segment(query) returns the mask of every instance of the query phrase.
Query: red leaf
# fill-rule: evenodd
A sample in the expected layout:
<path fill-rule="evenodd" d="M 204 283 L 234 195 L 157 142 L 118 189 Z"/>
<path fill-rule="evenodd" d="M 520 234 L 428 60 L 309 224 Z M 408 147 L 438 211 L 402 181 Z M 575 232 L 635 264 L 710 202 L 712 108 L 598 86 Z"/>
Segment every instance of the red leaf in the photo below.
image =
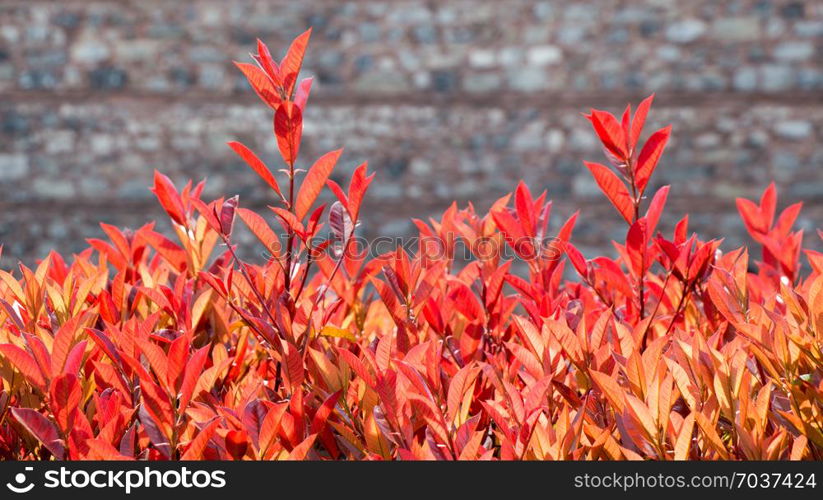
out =
<path fill-rule="evenodd" d="M 241 70 L 246 77 L 252 87 L 258 95 L 267 105 L 276 110 L 279 106 L 281 102 L 278 92 L 272 80 L 267 76 L 265 72 L 255 65 L 246 63 L 236 62 L 234 64 Z"/>
<path fill-rule="evenodd" d="M 44 342 L 40 337 L 30 334 L 24 334 L 25 341 L 28 348 L 28 352 L 33 356 L 37 364 L 47 383 L 49 382 L 50 376 L 51 356 Z M 42 392 L 45 392 L 48 388 L 44 387 Z"/>
<path fill-rule="evenodd" d="M 284 160 L 289 166 L 293 166 L 297 158 L 299 150 L 302 133 L 302 113 L 299 107 L 290 102 L 286 102 L 277 109 L 274 118 L 274 130 L 279 150 Z"/>
<path fill-rule="evenodd" d="M 274 61 L 268 48 L 262 40 L 257 39 L 258 54 L 254 58 L 268 75 L 276 86 L 282 85 L 279 65 Z"/>
<path fill-rule="evenodd" d="M 688 227 L 688 215 L 686 215 L 676 224 L 674 232 L 674 239 L 675 243 L 679 244 L 683 243 L 687 239 Z"/>
<path fill-rule="evenodd" d="M 645 217 L 647 220 L 647 231 L 649 235 L 654 234 L 656 228 L 666 202 L 669 191 L 669 186 L 667 185 L 662 187 L 657 191 L 649 205 Z"/>
<path fill-rule="evenodd" d="M 168 350 L 167 359 L 167 379 L 168 387 L 176 393 L 180 390 L 181 385 L 183 381 L 189 350 L 189 339 L 186 335 L 182 335 L 170 343 Z"/>
<path fill-rule="evenodd" d="M 759 208 L 756 204 L 749 200 L 741 198 L 737 198 L 736 203 L 738 211 L 747 229 L 750 234 L 764 234 L 768 232 L 768 227 L 765 227 L 761 217 Z"/>
<path fill-rule="evenodd" d="M 453 421 L 459 411 L 463 398 L 467 391 L 472 390 L 478 373 L 478 368 L 473 364 L 469 364 L 458 371 L 452 378 L 448 388 L 447 401 L 447 418 L 449 422 Z"/>
<path fill-rule="evenodd" d="M 208 344 L 206 346 L 197 350 L 190 358 L 186 365 L 184 374 L 180 389 L 179 408 L 185 410 L 194 395 L 193 392 L 196 386 L 198 379 L 203 371 L 210 347 Z"/>
<path fill-rule="evenodd" d="M 614 116 L 610 113 L 603 111 L 592 109 L 590 114 L 587 118 L 591 121 L 595 131 L 606 149 L 613 154 L 619 159 L 624 160 L 627 156 L 625 149 L 625 138 L 622 127 Z"/>
<path fill-rule="evenodd" d="M 507 261 L 499 265 L 499 266 L 488 280 L 487 278 L 485 298 L 488 306 L 495 303 L 500 296 L 502 291 L 505 278 L 508 274 L 513 261 Z"/>
<path fill-rule="evenodd" d="M 149 340 L 139 338 L 135 338 L 134 341 L 156 375 L 158 380 L 163 384 L 167 384 L 168 380 L 167 376 L 169 371 L 168 360 L 166 355 L 161 347 Z"/>
<path fill-rule="evenodd" d="M 342 148 L 328 153 L 319 158 L 309 170 L 300 187 L 295 204 L 295 213 L 298 220 L 302 220 L 305 216 L 320 193 L 342 152 Z"/>
<path fill-rule="evenodd" d="M 77 411 L 82 399 L 82 390 L 77 377 L 72 374 L 65 374 L 57 377 L 51 382 L 50 397 L 50 406 L 57 424 L 64 434 L 68 434 L 73 425 L 75 413 Z"/>
<path fill-rule="evenodd" d="M 506 207 L 502 209 L 490 212 L 495 223 L 502 233 L 503 232 L 508 240 L 514 242 L 527 239 L 522 227 Z"/>
<path fill-rule="evenodd" d="M 310 429 L 310 433 L 315 434 L 319 434 L 324 430 L 326 423 L 342 393 L 341 391 L 337 391 L 326 398 L 326 399 L 314 415 Z"/>
<path fill-rule="evenodd" d="M 634 114 L 631 124 L 631 129 L 630 142 L 633 148 L 635 147 L 640 137 L 646 118 L 654 99 L 655 95 L 654 93 L 641 102 Z"/>
<path fill-rule="evenodd" d="M 319 227 L 318 225 L 321 217 L 324 211 L 326 206 L 325 204 L 321 204 L 312 211 L 308 218 L 306 226 L 306 234 L 308 239 L 315 235 Z M 321 243 L 315 248 L 318 249 L 324 244 Z"/>
<path fill-rule="evenodd" d="M 167 440 L 172 436 L 172 427 L 173 413 L 171 404 L 166 393 L 156 384 L 148 378 L 141 376 L 140 381 L 141 396 L 143 403 L 142 408 L 146 410 L 154 423 L 158 426 L 158 429 Z"/>
<path fill-rule="evenodd" d="M 483 322 L 485 318 L 484 312 L 476 296 L 467 285 L 458 281 L 449 295 L 454 304 L 454 308 L 463 315 L 471 322 Z"/>
<path fill-rule="evenodd" d="M 519 220 L 524 232 L 530 237 L 534 237 L 536 233 L 536 226 L 534 207 L 534 203 L 530 191 L 524 182 L 520 180 L 515 193 L 515 204 Z"/>
<path fill-rule="evenodd" d="M 87 341 L 84 340 L 74 345 L 69 354 L 63 367 L 62 374 L 78 374 L 80 369 L 85 352 Z"/>
<path fill-rule="evenodd" d="M 376 383 L 375 378 L 358 357 L 348 350 L 340 348 L 338 351 L 339 356 L 355 373 L 359 377 L 370 387 L 375 387 Z"/>
<path fill-rule="evenodd" d="M 779 235 L 788 235 L 802 208 L 803 202 L 797 202 L 784 209 L 774 226 L 774 231 Z"/>
<path fill-rule="evenodd" d="M 284 371 L 284 375 L 289 388 L 290 392 L 293 393 L 299 390 L 304 380 L 305 375 L 302 356 L 295 345 L 285 340 L 281 340 L 284 359 L 282 364 Z"/>
<path fill-rule="evenodd" d="M 89 458 L 96 460 L 106 460 L 111 461 L 124 460 L 122 461 L 134 460 L 133 457 L 124 455 L 117 450 L 111 443 L 101 438 L 94 438 L 85 441 L 85 445 L 89 447 Z"/>
<path fill-rule="evenodd" d="M 763 236 L 769 233 L 773 223 L 776 206 L 776 190 L 773 181 L 766 189 L 761 197 L 759 206 L 750 200 L 739 198 L 736 201 L 738 210 L 748 231 L 756 240 L 761 241 Z"/>
<path fill-rule="evenodd" d="M 219 234 L 221 233 L 221 226 L 217 214 L 217 206 L 223 202 L 223 197 L 208 204 L 198 198 L 190 198 L 189 200 L 196 210 L 207 222 L 209 227 Z"/>
<path fill-rule="evenodd" d="M 657 131 L 648 139 L 639 155 L 635 172 L 635 182 L 640 193 L 643 192 L 649 180 L 657 165 L 670 136 L 671 129 L 671 125 L 663 129 Z"/>
<path fill-rule="evenodd" d="M 127 239 L 117 227 L 104 223 L 100 223 L 101 228 L 115 245 L 120 254 L 125 257 L 130 257 L 130 245 Z"/>
<path fill-rule="evenodd" d="M 646 260 L 647 239 L 646 222 L 646 218 L 640 218 L 630 226 L 626 240 L 626 250 L 631 260 L 630 265 L 634 275 L 641 279 L 649 263 Z"/>
<path fill-rule="evenodd" d="M 90 334 L 92 339 L 100 350 L 101 350 L 118 366 L 122 366 L 123 363 L 118 353 L 117 348 L 107 334 L 99 330 L 92 328 L 86 328 L 86 332 Z"/>
<path fill-rule="evenodd" d="M 182 226 L 186 226 L 186 215 L 181 198 L 170 179 L 155 169 L 154 178 L 154 185 L 152 189 L 161 205 L 174 222 Z"/>
<path fill-rule="evenodd" d="M 274 256 L 279 255 L 281 245 L 278 237 L 262 217 L 255 212 L 244 208 L 238 208 L 237 212 L 242 221 L 246 224 L 251 231 L 263 244 L 270 253 Z"/>
<path fill-rule="evenodd" d="M 360 208 L 365 192 L 375 176 L 374 172 L 368 176 L 366 175 L 367 169 L 367 163 L 363 163 L 353 173 L 348 192 L 348 203 L 347 207 L 353 220 L 356 222 L 358 218 Z"/>
<path fill-rule="evenodd" d="M 625 185 L 620 180 L 615 173 L 608 168 L 600 164 L 588 162 L 583 162 L 591 172 L 600 188 L 607 197 L 627 222 L 631 224 L 634 219 L 634 209 L 632 199 Z"/>
<path fill-rule="evenodd" d="M 558 231 L 556 238 L 557 241 L 564 243 L 568 242 L 571 237 L 576 222 L 579 215 L 579 211 L 572 214 Z"/>
<path fill-rule="evenodd" d="M 761 212 L 767 228 L 771 228 L 773 223 L 776 209 L 777 197 L 775 183 L 771 182 L 768 187 L 764 190 L 759 203 Z"/>
<path fill-rule="evenodd" d="M 294 102 L 302 110 L 300 111 L 305 111 L 305 107 L 310 93 L 313 81 L 313 78 L 309 77 L 311 78 L 306 78 L 301 81 L 297 89 Z"/>
<path fill-rule="evenodd" d="M 90 245 L 102 255 L 105 255 L 108 260 L 118 269 L 121 270 L 127 268 L 129 265 L 117 249 L 108 243 L 102 240 L 98 240 L 97 238 L 87 238 L 86 242 Z"/>
<path fill-rule="evenodd" d="M 286 96 L 291 96 L 301 68 L 305 52 L 313 29 L 309 29 L 297 37 L 290 46 L 280 66 L 280 72 L 283 82 L 284 92 Z"/>
<path fill-rule="evenodd" d="M 279 185 L 271 172 L 265 164 L 249 149 L 244 145 L 235 141 L 227 143 L 263 180 L 282 198 L 282 194 Z"/>
<path fill-rule="evenodd" d="M 228 432 L 225 438 L 226 449 L 234 460 L 241 460 L 244 455 L 245 455 L 248 448 L 248 434 L 242 430 L 233 430 Z"/>
<path fill-rule="evenodd" d="M 187 256 L 185 252 L 182 248 L 162 234 L 152 231 L 147 231 L 142 233 L 142 238 L 158 252 L 173 268 L 179 272 L 186 268 L 187 264 Z"/>
<path fill-rule="evenodd" d="M 581 277 L 586 278 L 588 273 L 586 260 L 581 252 L 574 246 L 570 243 L 566 243 L 564 246 L 565 251 L 575 269 Z"/>
<path fill-rule="evenodd" d="M 625 146 L 627 151 L 630 156 L 633 149 L 633 143 L 631 143 L 631 104 L 628 104 L 625 109 L 620 122 L 622 131 L 626 142 Z"/>
<path fill-rule="evenodd" d="M 348 197 L 339 184 L 332 180 L 328 180 L 327 185 L 332 192 L 341 204 L 348 208 Z"/>
<path fill-rule="evenodd" d="M 302 223 L 297 218 L 294 214 L 289 211 L 279 207 L 268 207 L 281 218 L 281 225 L 283 225 L 285 229 L 295 231 L 301 238 L 305 236 L 306 230 Z"/>
<path fill-rule="evenodd" d="M 592 259 L 592 262 L 597 265 L 599 272 L 604 280 L 612 287 L 619 291 L 626 296 L 631 296 L 632 290 L 627 278 L 621 268 L 612 260 L 607 257 L 600 256 Z"/>
<path fill-rule="evenodd" d="M 60 438 L 57 428 L 41 414 L 34 410 L 26 408 L 12 408 L 11 411 L 16 420 L 24 426 L 26 430 L 41 442 L 52 454 L 57 460 L 62 460 L 65 455 L 65 447 L 63 442 Z"/>

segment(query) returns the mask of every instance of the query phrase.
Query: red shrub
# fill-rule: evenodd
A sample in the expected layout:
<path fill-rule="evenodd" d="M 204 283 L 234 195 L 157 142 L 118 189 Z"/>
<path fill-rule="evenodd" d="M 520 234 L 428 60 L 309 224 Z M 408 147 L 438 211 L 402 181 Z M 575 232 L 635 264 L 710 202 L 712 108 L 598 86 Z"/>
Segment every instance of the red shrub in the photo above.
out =
<path fill-rule="evenodd" d="M 776 188 L 769 186 L 759 203 L 737 200 L 744 223 L 763 251 L 751 274 L 747 248 L 721 253 L 719 240 L 703 241 L 689 231 L 685 216 L 668 237 L 656 230 L 670 187 L 645 194 L 666 145 L 670 126 L 640 140 L 652 97 L 618 118 L 595 109 L 588 117 L 605 150 L 608 165 L 585 162 L 601 189 L 627 223 L 625 242 L 614 242 L 617 257 L 585 257 L 571 242 L 577 215 L 550 227 L 551 201 L 521 184 L 484 214 L 451 206 L 439 221 L 416 221 L 421 239 L 413 256 L 402 249 L 371 258 L 354 237 L 362 201 L 374 176 L 361 164 L 345 189 L 328 179 L 342 151 L 327 152 L 305 172 L 296 167 L 311 79 L 297 81 L 310 32 L 298 37 L 278 64 L 260 42 L 254 64 L 236 63 L 259 96 L 272 109 L 274 133 L 285 168 L 270 167 L 240 142 L 228 144 L 271 187 L 274 204 L 267 218 L 241 207 L 237 198 L 202 201 L 203 183 L 178 190 L 163 174 L 155 173 L 153 191 L 173 223 L 176 242 L 147 225 L 133 232 L 102 225 L 109 240 L 95 240 L 69 264 L 53 252 L 33 270 L 21 265 L 19 278 L 0 271 L 0 454 L 7 459 L 639 459 L 823 459 L 823 354 L 823 256 L 807 249 L 812 273 L 801 274 L 802 231 L 791 231 L 801 205 L 793 204 L 776 217 Z M 239 260 L 231 239 L 236 217 L 258 238 L 271 258 L 261 266 Z M 468 265 L 455 266 L 458 243 L 474 254 Z M 337 199 L 327 210 L 316 201 L 326 185 Z M 525 264 L 526 276 L 513 271 L 508 250 Z M 580 281 L 564 280 L 566 261 L 579 273 Z M 282 239 L 270 225 L 272 219 L 283 228 Z"/>

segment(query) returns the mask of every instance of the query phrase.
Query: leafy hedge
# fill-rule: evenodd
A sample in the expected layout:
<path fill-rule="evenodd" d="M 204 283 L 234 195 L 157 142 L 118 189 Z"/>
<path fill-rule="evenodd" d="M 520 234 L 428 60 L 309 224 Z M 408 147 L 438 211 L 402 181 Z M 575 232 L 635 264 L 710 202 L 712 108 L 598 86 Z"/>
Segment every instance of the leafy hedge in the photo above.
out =
<path fill-rule="evenodd" d="M 763 252 L 756 263 L 747 248 L 721 251 L 721 240 L 704 241 L 689 232 L 686 215 L 667 236 L 656 230 L 670 190 L 646 191 L 670 136 L 670 126 L 641 139 L 652 97 L 618 117 L 595 109 L 587 116 L 604 147 L 606 164 L 584 162 L 626 225 L 626 241 L 614 242 L 617 257 L 585 256 L 572 244 L 577 213 L 564 222 L 550 222 L 551 204 L 545 192 L 535 197 L 523 182 L 484 213 L 452 205 L 439 220 L 418 221 L 418 249 L 373 255 L 355 235 L 362 200 L 375 176 L 361 164 L 345 188 L 328 179 L 342 151 L 329 152 L 302 171 L 298 156 L 311 79 L 298 79 L 310 31 L 297 38 L 278 64 L 261 41 L 253 63 L 236 63 L 270 111 L 282 164 L 272 168 L 241 143 L 228 144 L 271 187 L 272 211 L 264 216 L 241 207 L 237 197 L 201 200 L 203 183 L 176 188 L 165 175 L 155 173 L 153 190 L 171 220 L 176 241 L 155 231 L 152 223 L 132 232 L 102 224 L 108 240 L 89 240 L 89 248 L 67 261 L 53 252 L 34 269 L 0 273 L 0 455 L 6 459 L 658 459 L 823 459 L 823 255 L 802 248 L 802 232 L 791 229 L 801 204 L 790 205 L 778 217 L 775 186 L 768 186 L 759 202 L 737 200 L 744 223 Z M 236 217 L 258 238 L 270 259 L 259 266 L 238 259 L 232 239 Z M 337 200 L 327 209 L 317 199 L 326 186 Z M 473 253 L 468 264 L 455 257 L 459 245 Z"/>

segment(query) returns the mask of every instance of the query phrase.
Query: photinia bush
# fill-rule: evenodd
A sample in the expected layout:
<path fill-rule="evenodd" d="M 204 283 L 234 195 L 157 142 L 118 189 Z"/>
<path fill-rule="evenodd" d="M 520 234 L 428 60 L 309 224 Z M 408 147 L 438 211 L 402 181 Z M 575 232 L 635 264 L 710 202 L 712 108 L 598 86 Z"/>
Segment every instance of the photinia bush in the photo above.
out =
<path fill-rule="evenodd" d="M 523 182 L 484 213 L 452 205 L 439 220 L 415 221 L 420 237 L 414 252 L 399 249 L 374 256 L 355 235 L 363 200 L 374 177 L 363 163 L 344 187 L 329 179 L 342 151 L 332 151 L 299 168 L 302 121 L 313 81 L 298 78 L 310 33 L 298 36 L 278 63 L 261 41 L 251 63 L 235 63 L 270 110 L 280 159 L 265 161 L 239 141 L 228 144 L 271 189 L 270 214 L 259 214 L 242 207 L 238 197 L 203 200 L 203 183 L 178 188 L 156 171 L 152 190 L 174 226 L 174 240 L 156 231 L 151 223 L 133 231 L 102 224 L 107 239 L 95 239 L 69 263 L 54 252 L 32 269 L 20 264 L 18 273 L 0 272 L 0 454 L 5 459 L 271 460 L 308 459 L 770 460 L 823 459 L 823 255 L 802 248 L 803 232 L 792 228 L 801 204 L 791 205 L 778 215 L 776 187 L 769 186 L 759 201 L 737 200 L 742 221 L 763 252 L 756 262 L 745 248 L 722 252 L 720 240 L 705 241 L 689 233 L 687 216 L 668 235 L 656 230 L 670 190 L 646 191 L 672 131 L 669 126 L 642 139 L 652 96 L 618 118 L 598 109 L 586 115 L 604 148 L 604 163 L 584 162 L 626 226 L 626 240 L 613 243 L 616 257 L 583 255 L 572 243 L 577 215 L 554 224 L 546 192 L 535 196 Z M 241 261 L 232 238 L 237 219 L 257 237 L 268 258 L 264 264 Z M 468 262 L 457 262 L 458 244 L 472 252 Z M 317 202 L 325 187 L 330 191 L 331 206 Z"/>

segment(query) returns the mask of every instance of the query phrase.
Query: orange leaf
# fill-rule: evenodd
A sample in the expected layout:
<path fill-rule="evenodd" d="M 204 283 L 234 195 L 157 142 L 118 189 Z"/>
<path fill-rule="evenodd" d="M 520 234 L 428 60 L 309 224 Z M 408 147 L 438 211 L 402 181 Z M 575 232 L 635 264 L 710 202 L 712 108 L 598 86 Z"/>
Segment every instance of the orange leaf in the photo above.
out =
<path fill-rule="evenodd" d="M 75 334 L 79 324 L 84 318 L 80 316 L 75 316 L 61 326 L 55 335 L 52 347 L 51 362 L 52 377 L 62 372 L 65 363 L 74 340 Z"/>
<path fill-rule="evenodd" d="M 717 432 L 714 425 L 700 412 L 694 412 L 695 419 L 700 428 L 710 444 L 720 455 L 722 459 L 727 460 L 729 459 L 728 451 Z"/>
<path fill-rule="evenodd" d="M 654 417 L 647 406 L 640 400 L 632 394 L 625 394 L 625 401 L 638 421 L 642 426 L 648 437 L 653 443 L 657 437 L 657 426 L 654 420 Z"/>
<path fill-rule="evenodd" d="M 288 460 L 304 460 L 311 449 L 318 434 L 311 434 L 294 448 L 288 456 Z"/>
<path fill-rule="evenodd" d="M 448 391 L 447 402 L 447 417 L 448 421 L 453 421 L 456 417 L 462 403 L 464 395 L 473 388 L 478 372 L 477 367 L 473 364 L 469 364 L 458 371 L 451 380 Z"/>
<path fill-rule="evenodd" d="M 181 460 L 199 460 L 203 458 L 203 453 L 220 423 L 220 418 L 216 417 L 209 422 L 189 444 L 188 448 L 181 458 Z"/>
<path fill-rule="evenodd" d="M 35 359 L 23 349 L 13 344 L 0 344 L 0 354 L 11 362 L 12 365 L 26 378 L 28 382 L 42 391 L 45 391 L 46 382 L 43 374 Z"/>
<path fill-rule="evenodd" d="M 177 271 L 182 271 L 187 265 L 187 257 L 185 251 L 172 241 L 163 235 L 153 231 L 146 231 L 141 233 L 142 238 L 150 245 Z"/>
<path fill-rule="evenodd" d="M 600 164 L 589 162 L 583 162 L 591 172 L 600 188 L 614 206 L 627 222 L 631 224 L 634 219 L 634 209 L 632 199 L 624 183 L 620 181 L 616 174 L 607 167 Z"/>
<path fill-rule="evenodd" d="M 327 153 L 317 160 L 309 170 L 300 187 L 295 204 L 295 213 L 298 219 L 302 220 L 308 212 L 321 191 L 338 160 L 342 152 L 342 148 L 334 151 Z"/>
<path fill-rule="evenodd" d="M 685 460 L 688 458 L 692 440 L 693 431 L 695 420 L 694 414 L 690 413 L 683 422 L 677 437 L 674 449 L 675 449 L 674 460 Z"/>
<path fill-rule="evenodd" d="M 623 413 L 625 406 L 625 396 L 626 392 L 617 382 L 614 378 L 604 373 L 593 370 L 590 370 L 590 374 L 593 382 L 608 400 L 618 413 Z"/>
<path fill-rule="evenodd" d="M 281 248 L 280 240 L 263 218 L 255 212 L 244 208 L 237 208 L 237 214 L 248 227 L 251 231 L 263 244 L 270 253 L 274 256 L 278 256 Z"/>
<path fill-rule="evenodd" d="M 239 156 L 278 194 L 278 196 L 282 196 L 280 188 L 276 180 L 271 172 L 261 159 L 258 158 L 251 150 L 241 143 L 233 141 L 227 144 L 235 151 L 235 153 Z"/>

